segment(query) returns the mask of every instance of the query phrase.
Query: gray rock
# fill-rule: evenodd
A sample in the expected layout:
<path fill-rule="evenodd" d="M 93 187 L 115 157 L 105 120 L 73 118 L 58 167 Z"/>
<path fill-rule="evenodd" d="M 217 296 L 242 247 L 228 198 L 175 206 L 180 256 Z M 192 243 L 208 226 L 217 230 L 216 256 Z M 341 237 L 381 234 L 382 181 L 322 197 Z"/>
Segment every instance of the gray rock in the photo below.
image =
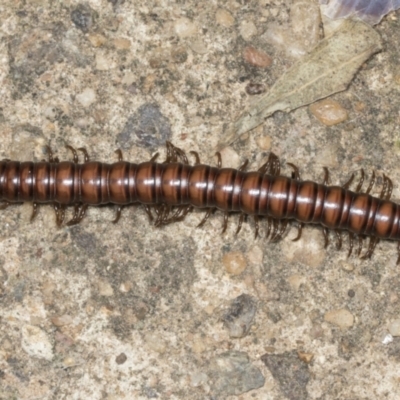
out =
<path fill-rule="evenodd" d="M 243 294 L 232 300 L 229 307 L 222 317 L 224 324 L 229 330 L 229 336 L 232 338 L 241 338 L 245 336 L 249 331 L 257 309 L 256 303 L 256 299 L 251 296 L 246 294 Z"/>
<path fill-rule="evenodd" d="M 300 400 L 307 399 L 308 395 L 306 387 L 310 379 L 310 372 L 307 364 L 300 360 L 297 351 L 292 351 L 279 354 L 266 354 L 261 357 L 261 359 L 268 368 L 274 379 L 278 382 L 279 386 L 285 397 L 291 400 Z"/>
<path fill-rule="evenodd" d="M 214 396 L 238 395 L 263 386 L 265 382 L 265 378 L 257 367 L 253 366 L 249 361 L 247 353 L 236 351 L 228 351 L 230 352 L 225 352 L 216 357 L 211 363 L 211 370 L 209 373 L 212 382 L 211 389 Z"/>

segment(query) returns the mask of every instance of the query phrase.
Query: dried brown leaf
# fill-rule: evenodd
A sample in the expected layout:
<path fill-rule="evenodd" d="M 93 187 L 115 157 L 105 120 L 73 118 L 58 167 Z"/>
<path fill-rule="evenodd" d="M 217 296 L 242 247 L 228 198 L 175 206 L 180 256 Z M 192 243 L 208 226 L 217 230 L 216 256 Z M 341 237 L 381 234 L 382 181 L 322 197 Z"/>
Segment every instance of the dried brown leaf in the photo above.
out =
<path fill-rule="evenodd" d="M 338 92 L 345 90 L 363 63 L 373 54 L 379 51 L 382 46 L 381 37 L 373 28 L 360 21 L 345 20 L 337 30 L 318 44 L 313 51 L 291 67 L 275 84 L 268 93 L 251 105 L 249 110 L 243 114 L 236 122 L 227 129 L 220 141 L 219 147 L 222 148 L 238 139 L 240 135 L 254 128 L 263 123 L 264 119 L 271 115 L 278 110 L 287 112 L 309 104 Z"/>

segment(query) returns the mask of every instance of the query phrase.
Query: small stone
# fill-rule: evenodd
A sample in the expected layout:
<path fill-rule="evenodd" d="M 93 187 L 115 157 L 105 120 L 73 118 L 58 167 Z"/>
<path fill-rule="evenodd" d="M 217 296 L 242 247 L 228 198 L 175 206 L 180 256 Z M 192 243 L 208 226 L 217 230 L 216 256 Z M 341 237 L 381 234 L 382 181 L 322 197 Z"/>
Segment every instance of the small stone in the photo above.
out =
<path fill-rule="evenodd" d="M 292 351 L 279 354 L 264 354 L 261 359 L 267 367 L 273 377 L 277 382 L 282 392 L 287 399 L 305 400 L 309 398 L 307 391 L 307 385 L 311 377 L 311 375 L 308 364 L 300 360 L 297 351 Z"/>
<path fill-rule="evenodd" d="M 88 32 L 91 27 L 93 23 L 93 19 L 92 14 L 93 10 L 87 5 L 82 4 L 78 4 L 77 7 L 72 10 L 71 15 L 71 19 L 75 26 L 83 32 L 85 33 Z"/>
<path fill-rule="evenodd" d="M 228 395 L 235 395 L 237 396 L 248 391 L 262 387 L 265 383 L 265 379 L 260 370 L 249 362 L 249 358 L 246 353 L 237 351 L 228 351 L 217 356 L 211 363 L 211 369 L 210 373 L 213 378 L 212 387 L 213 397 L 218 398 L 224 398 Z"/>
<path fill-rule="evenodd" d="M 114 293 L 112 286 L 107 282 L 103 281 L 101 281 L 98 283 L 98 287 L 99 295 L 108 297 L 113 295 Z"/>
<path fill-rule="evenodd" d="M 257 308 L 256 303 L 256 299 L 248 294 L 243 294 L 232 300 L 227 310 L 221 318 L 225 325 L 228 329 L 230 338 L 241 338 L 245 336 L 249 331 L 251 327 Z"/>
<path fill-rule="evenodd" d="M 148 346 L 154 351 L 161 354 L 165 352 L 166 350 L 166 345 L 164 340 L 156 333 L 148 333 L 145 339 Z"/>
<path fill-rule="evenodd" d="M 231 13 L 229 11 L 220 8 L 220 9 L 217 10 L 216 15 L 216 22 L 220 25 L 224 26 L 225 27 L 231 27 L 235 22 L 235 20 Z"/>
<path fill-rule="evenodd" d="M 62 363 L 64 367 L 64 368 L 68 368 L 72 367 L 77 364 L 76 363 L 75 359 L 71 357 L 66 357 L 62 362 Z"/>
<path fill-rule="evenodd" d="M 244 50 L 243 53 L 243 57 L 245 61 L 251 65 L 252 65 L 259 68 L 266 68 L 270 66 L 272 62 L 272 58 L 264 52 L 255 48 L 251 46 L 247 46 Z"/>
<path fill-rule="evenodd" d="M 314 357 L 315 356 L 311 353 L 307 353 L 299 351 L 298 352 L 299 359 L 307 364 L 309 364 L 312 360 Z"/>
<path fill-rule="evenodd" d="M 394 337 L 396 337 L 400 336 L 400 319 L 398 319 L 393 321 L 392 321 L 389 326 L 389 330 L 390 334 Z"/>
<path fill-rule="evenodd" d="M 182 17 L 175 22 L 174 27 L 175 32 L 179 37 L 183 38 L 192 36 L 196 34 L 197 32 L 197 28 L 196 24 L 189 19 L 184 17 Z"/>
<path fill-rule="evenodd" d="M 115 67 L 115 63 L 108 58 L 101 54 L 96 54 L 95 68 L 100 71 L 106 71 L 111 69 Z"/>
<path fill-rule="evenodd" d="M 126 50 L 130 49 L 131 45 L 131 41 L 129 39 L 123 38 L 117 38 L 113 40 L 113 43 L 116 49 L 121 50 Z"/>
<path fill-rule="evenodd" d="M 30 325 L 24 325 L 21 330 L 22 334 L 22 338 L 21 345 L 23 350 L 31 356 L 37 358 L 49 360 L 49 361 L 53 359 L 53 352 L 52 345 L 48 336 L 46 332 L 36 326 Z"/>
<path fill-rule="evenodd" d="M 191 42 L 190 47 L 193 51 L 199 54 L 206 54 L 208 51 L 207 47 L 202 39 L 196 39 Z"/>
<path fill-rule="evenodd" d="M 255 25 L 252 21 L 242 21 L 239 28 L 240 34 L 246 42 L 247 41 L 251 39 L 251 38 L 257 34 L 257 29 Z"/>
<path fill-rule="evenodd" d="M 241 159 L 239 155 L 232 147 L 228 146 L 223 149 L 220 153 L 222 158 L 222 165 L 226 168 L 238 168 L 238 165 L 241 165 Z"/>
<path fill-rule="evenodd" d="M 312 114 L 322 123 L 327 126 L 335 125 L 347 120 L 348 116 L 347 110 L 344 109 L 337 101 L 330 99 L 325 99 L 310 105 L 309 108 Z"/>
<path fill-rule="evenodd" d="M 302 275 L 298 274 L 294 274 L 294 275 L 289 276 L 287 280 L 288 280 L 289 284 L 294 291 L 298 291 L 301 285 L 305 283 L 306 281 L 306 280 Z"/>
<path fill-rule="evenodd" d="M 343 261 L 340 264 L 341 268 L 345 271 L 348 272 L 352 272 L 354 269 L 354 265 L 350 263 Z"/>
<path fill-rule="evenodd" d="M 324 319 L 325 321 L 337 326 L 343 329 L 352 327 L 354 323 L 354 316 L 346 309 L 339 309 L 335 310 L 332 310 L 326 313 L 325 312 Z"/>
<path fill-rule="evenodd" d="M 105 44 L 107 40 L 106 37 L 100 34 L 96 33 L 92 33 L 88 35 L 88 39 L 91 44 L 95 47 L 100 47 Z"/>
<path fill-rule="evenodd" d="M 179 64 L 186 62 L 188 55 L 186 49 L 183 47 L 176 47 L 178 48 L 174 48 L 171 53 L 172 61 Z"/>
<path fill-rule="evenodd" d="M 246 259 L 245 258 L 243 254 L 239 252 L 232 252 L 224 254 L 222 262 L 227 272 L 233 275 L 239 275 L 246 269 L 247 265 Z"/>
<path fill-rule="evenodd" d="M 76 96 L 77 101 L 84 107 L 88 107 L 96 101 L 96 94 L 94 90 L 90 88 L 86 88 L 81 93 Z"/>
<path fill-rule="evenodd" d="M 118 365 L 124 364 L 126 362 L 127 358 L 126 354 L 124 353 L 122 353 L 118 355 L 115 360 Z"/>
<path fill-rule="evenodd" d="M 256 83 L 253 83 L 251 82 L 246 85 L 245 90 L 248 95 L 257 95 L 261 94 L 265 92 L 265 85 Z"/>
<path fill-rule="evenodd" d="M 56 326 L 59 327 L 71 324 L 72 322 L 73 321 L 71 316 L 67 315 L 62 315 L 60 316 L 54 316 L 51 318 L 51 322 Z"/>
<path fill-rule="evenodd" d="M 262 136 L 255 139 L 258 146 L 261 150 L 270 150 L 272 145 L 272 138 L 269 136 Z"/>

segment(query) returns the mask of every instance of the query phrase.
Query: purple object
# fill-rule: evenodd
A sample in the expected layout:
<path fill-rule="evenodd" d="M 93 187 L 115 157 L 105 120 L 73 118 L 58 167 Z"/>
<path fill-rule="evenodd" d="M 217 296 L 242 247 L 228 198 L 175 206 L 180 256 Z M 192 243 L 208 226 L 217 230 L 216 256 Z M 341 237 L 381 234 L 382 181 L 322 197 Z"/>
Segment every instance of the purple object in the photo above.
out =
<path fill-rule="evenodd" d="M 324 12 L 325 15 L 332 19 L 336 19 L 354 17 L 361 19 L 371 25 L 374 25 L 380 22 L 383 17 L 390 12 L 399 8 L 400 8 L 400 0 L 329 0 L 331 1 L 324 0 L 320 0 L 320 4 L 328 4 Z"/>

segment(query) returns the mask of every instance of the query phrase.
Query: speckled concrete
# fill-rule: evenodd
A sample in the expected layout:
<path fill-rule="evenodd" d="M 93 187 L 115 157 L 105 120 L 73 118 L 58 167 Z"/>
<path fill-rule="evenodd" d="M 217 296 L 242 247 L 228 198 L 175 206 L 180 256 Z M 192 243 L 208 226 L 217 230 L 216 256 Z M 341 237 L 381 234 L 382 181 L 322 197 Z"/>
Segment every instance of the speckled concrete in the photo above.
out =
<path fill-rule="evenodd" d="M 321 231 L 307 227 L 300 242 L 290 242 L 297 233 L 293 228 L 280 243 L 267 243 L 263 223 L 260 238 L 254 240 L 254 223 L 250 220 L 235 237 L 237 216 L 232 216 L 226 234 L 220 235 L 222 215 L 217 211 L 202 229 L 195 228 L 205 213 L 193 212 L 182 222 L 158 229 L 150 225 L 142 207 L 125 208 L 120 223 L 112 225 L 114 207 L 91 208 L 80 226 L 56 228 L 52 207 L 42 206 L 36 220 L 30 224 L 31 204 L 9 207 L 0 213 L 0 399 L 255 399 L 345 399 L 400 398 L 400 337 L 388 337 L 389 331 L 400 334 L 396 320 L 400 319 L 400 281 L 395 244 L 381 242 L 371 260 L 363 261 L 336 250 L 333 244 L 324 250 Z M 166 138 L 185 150 L 198 150 L 204 162 L 215 163 L 214 152 L 227 123 L 237 118 L 250 101 L 245 85 L 262 83 L 268 89 L 295 60 L 281 49 L 265 42 L 263 34 L 271 23 L 290 23 L 291 1 L 185 2 L 137 0 L 133 2 L 96 0 L 86 2 L 37 0 L 26 2 L 4 1 L 0 3 L 0 157 L 36 161 L 46 157 L 45 146 L 50 143 L 61 159 L 71 158 L 64 144 L 87 148 L 93 160 L 115 161 L 114 149 L 123 148 L 125 160 L 147 161 L 156 150 L 162 152 Z M 348 111 L 348 120 L 329 128 L 321 123 L 305 107 L 289 114 L 278 112 L 261 126 L 223 151 L 224 165 L 238 166 L 246 157 L 255 169 L 272 150 L 283 159 L 298 164 L 304 178 L 322 181 L 322 166 L 330 167 L 332 182 L 342 182 L 360 168 L 378 173 L 378 187 L 385 172 L 395 183 L 393 197 L 400 200 L 400 36 L 400 12 L 387 16 L 376 28 L 384 39 L 384 50 L 365 64 L 347 90 L 332 97 Z M 272 57 L 272 66 L 257 69 L 242 58 L 244 47 L 254 46 Z M 229 324 L 245 320 L 241 330 Z M 240 306 L 244 293 L 251 306 Z"/>

